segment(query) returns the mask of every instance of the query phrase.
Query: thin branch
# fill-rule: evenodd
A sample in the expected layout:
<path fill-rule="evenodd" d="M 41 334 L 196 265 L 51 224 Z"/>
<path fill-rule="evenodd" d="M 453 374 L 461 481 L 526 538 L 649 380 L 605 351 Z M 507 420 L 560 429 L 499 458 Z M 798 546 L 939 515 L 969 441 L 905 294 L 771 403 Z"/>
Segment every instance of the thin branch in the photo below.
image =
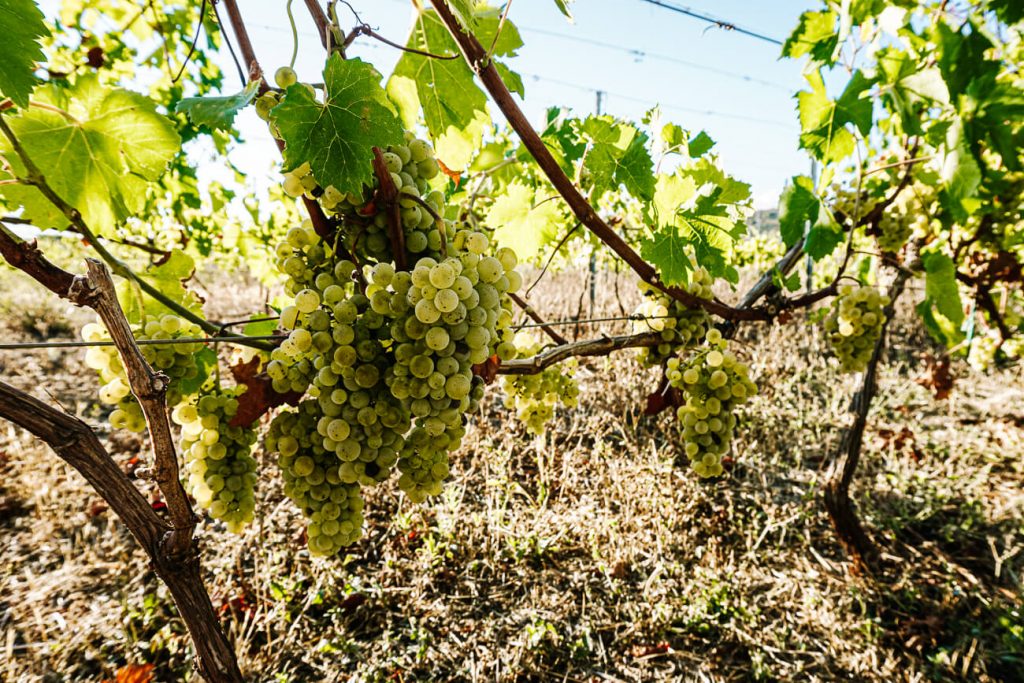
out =
<path fill-rule="evenodd" d="M 657 270 L 632 249 L 598 214 L 565 174 L 515 101 L 494 65 L 477 39 L 462 29 L 445 0 L 431 0 L 440 18 L 460 47 L 467 62 L 479 78 L 537 163 L 578 219 L 632 268 L 643 280 L 691 308 L 702 308 L 727 320 L 771 320 L 771 315 L 762 310 L 733 308 L 719 302 L 702 299 L 679 287 L 668 286 L 660 281 Z"/>
<path fill-rule="evenodd" d="M 181 77 L 188 63 L 194 54 L 203 25 L 206 8 L 206 4 L 207 0 L 202 0 L 200 9 L 199 18 L 193 39 L 188 53 L 185 58 L 177 75 L 172 79 L 172 83 L 176 83 Z"/>
<path fill-rule="evenodd" d="M 509 292 L 509 297 L 516 305 L 520 307 L 527 316 L 540 326 L 540 327 L 556 344 L 563 345 L 569 343 L 566 339 L 545 322 L 532 306 L 531 306 L 514 292 Z"/>
<path fill-rule="evenodd" d="M 216 21 L 221 30 L 224 40 L 237 71 L 239 77 L 242 82 L 243 86 L 247 85 L 248 81 L 245 70 L 243 69 L 234 49 L 231 41 L 223 29 L 224 25 L 221 19 L 217 8 L 218 2 L 214 1 L 212 5 Z"/>
<path fill-rule="evenodd" d="M 459 54 L 449 55 L 440 55 L 409 47 L 393 41 L 378 33 L 366 24 L 362 24 L 355 27 L 346 38 L 344 42 L 344 47 L 348 47 L 357 38 L 361 35 L 365 35 L 373 38 L 387 45 L 405 52 L 423 56 L 431 59 L 444 60 L 452 60 L 461 58 Z"/>
<path fill-rule="evenodd" d="M 537 286 L 547 271 L 554 258 L 562 247 L 582 224 L 579 220 L 566 234 L 555 247 L 542 269 L 537 277 L 523 295 L 529 296 L 530 292 Z"/>
<path fill-rule="evenodd" d="M 512 4 L 512 0 L 507 0 L 489 49 L 487 52 L 488 60 L 493 56 L 497 43 L 500 37 L 504 27 Z"/>
<path fill-rule="evenodd" d="M 616 336 L 607 336 L 600 338 L 568 343 L 547 349 L 530 358 L 513 360 L 504 362 L 497 369 L 497 374 L 520 375 L 536 374 L 551 366 L 573 357 L 604 356 L 614 351 L 629 348 L 657 346 L 665 341 L 660 332 L 648 332 L 634 335 Z"/>

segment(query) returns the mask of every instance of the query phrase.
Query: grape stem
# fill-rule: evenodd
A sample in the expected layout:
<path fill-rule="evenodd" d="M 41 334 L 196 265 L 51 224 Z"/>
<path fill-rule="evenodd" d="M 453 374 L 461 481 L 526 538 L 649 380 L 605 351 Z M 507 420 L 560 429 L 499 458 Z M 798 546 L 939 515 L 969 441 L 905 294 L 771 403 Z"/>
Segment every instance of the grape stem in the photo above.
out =
<path fill-rule="evenodd" d="M 391 244 L 396 268 L 402 271 L 407 270 L 407 264 L 404 234 L 401 222 L 400 208 L 398 202 L 398 192 L 387 166 L 380 148 L 375 146 L 372 150 L 374 156 L 372 164 L 380 186 L 374 202 L 380 210 L 384 212 L 387 219 Z"/>

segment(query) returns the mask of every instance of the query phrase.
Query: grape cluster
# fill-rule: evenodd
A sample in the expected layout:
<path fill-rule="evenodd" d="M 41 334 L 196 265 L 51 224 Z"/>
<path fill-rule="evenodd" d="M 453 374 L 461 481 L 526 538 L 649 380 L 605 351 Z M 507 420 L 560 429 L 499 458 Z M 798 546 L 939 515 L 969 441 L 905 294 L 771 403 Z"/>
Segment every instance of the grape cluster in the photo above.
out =
<path fill-rule="evenodd" d="M 329 556 L 358 539 L 361 533 L 363 501 L 359 483 L 344 483 L 341 471 L 343 465 L 334 452 L 325 450 L 317 426 L 322 416 L 320 407 L 314 399 L 301 402 L 296 411 L 288 411 L 278 414 L 272 422 L 266 438 L 267 449 L 279 454 L 278 462 L 283 474 L 285 494 L 297 505 L 309 521 L 307 532 L 309 548 L 314 555 Z"/>
<path fill-rule="evenodd" d="M 638 349 L 638 358 L 645 366 L 657 366 L 682 348 L 696 343 L 705 335 L 709 322 L 708 313 L 702 309 L 691 309 L 648 284 L 641 282 L 641 289 L 646 298 L 633 313 L 635 319 L 632 325 L 633 333 L 660 332 L 663 341 L 657 346 Z M 704 299 L 711 299 L 713 278 L 704 268 L 696 268 L 686 288 L 694 296 Z"/>
<path fill-rule="evenodd" d="M 472 368 L 493 356 L 513 358 L 512 305 L 507 295 L 522 286 L 514 251 L 496 247 L 484 232 L 457 228 L 445 215 L 444 195 L 429 186 L 440 170 L 429 144 L 407 133 L 404 144 L 387 148 L 381 156 L 398 192 L 397 207 L 404 239 L 404 253 L 398 254 L 388 225 L 389 207 L 377 177 L 358 194 L 345 195 L 319 186 L 305 164 L 285 175 L 286 193 L 315 198 L 339 227 L 332 239 L 321 239 L 308 221 L 290 231 L 276 249 L 277 268 L 286 276 L 285 291 L 293 298 L 281 311 L 280 325 L 290 334 L 272 353 L 265 369 L 275 391 L 304 393 L 307 397 L 297 411 L 283 412 L 274 419 L 266 446 L 278 455 L 288 494 L 308 517 L 310 551 L 328 555 L 357 539 L 361 533 L 362 487 L 382 482 L 398 469 L 398 485 L 415 503 L 439 492 L 449 472 L 448 454 L 460 446 L 467 416 L 482 399 L 484 384 Z"/>
<path fill-rule="evenodd" d="M 237 387 L 227 390 L 215 390 L 200 397 L 197 401 L 179 404 L 172 413 L 172 420 L 181 426 L 182 440 L 181 449 L 188 474 L 186 489 L 201 507 L 208 510 L 213 518 L 225 521 L 230 531 L 239 532 L 245 524 L 252 521 L 255 503 L 256 461 L 250 454 L 256 441 L 256 431 L 250 426 L 242 427 L 229 425 L 238 410 L 238 396 L 245 387 Z"/>
<path fill-rule="evenodd" d="M 824 327 L 828 340 L 840 362 L 842 372 L 847 373 L 863 371 L 867 366 L 885 320 L 884 308 L 890 301 L 889 297 L 882 295 L 873 287 L 863 287 L 843 286 L 838 296 L 834 299 L 830 310 L 824 321 Z"/>
<path fill-rule="evenodd" d="M 911 235 L 926 235 L 931 221 L 931 213 L 935 208 L 936 198 L 933 189 L 921 183 L 915 183 L 899 194 L 894 202 L 888 207 L 879 220 L 876 238 L 879 247 L 882 251 L 896 253 L 904 246 Z"/>
<path fill-rule="evenodd" d="M 97 371 L 103 384 L 99 392 L 101 402 L 115 407 L 109 417 L 112 427 L 137 432 L 145 431 L 146 425 L 145 418 L 139 404 L 131 393 L 124 367 L 115 346 L 95 346 L 89 348 L 85 358 L 87 366 Z M 201 342 L 172 344 L 144 344 L 139 347 L 143 356 L 152 368 L 167 375 L 169 380 L 166 397 L 169 405 L 176 405 L 183 400 L 182 381 L 195 379 L 199 371 L 194 356 L 204 346 Z M 177 316 L 168 314 L 161 316 L 147 315 L 142 324 L 132 331 L 136 340 L 154 340 L 192 338 L 202 335 L 202 330 L 197 325 Z M 110 341 L 110 335 L 101 323 L 88 323 L 82 329 L 82 338 L 88 342 Z"/>
<path fill-rule="evenodd" d="M 738 419 L 734 409 L 758 393 L 758 387 L 749 377 L 749 368 L 727 349 L 727 342 L 716 328 L 707 332 L 706 344 L 685 361 L 673 357 L 667 364 L 667 376 L 672 386 L 681 390 L 686 398 L 686 403 L 678 408 L 677 415 L 683 426 L 684 448 L 694 470 L 700 477 L 714 477 L 723 474 L 722 457 L 728 453 Z"/>
<path fill-rule="evenodd" d="M 546 368 L 539 373 L 527 375 L 505 375 L 503 385 L 506 396 L 504 404 L 510 410 L 516 410 L 518 419 L 524 424 L 529 432 L 539 435 L 544 433 L 546 424 L 554 415 L 554 410 L 559 403 L 568 408 L 575 407 L 578 403 L 579 390 L 577 382 L 573 377 L 577 362 L 573 359 L 555 366 Z M 518 356 L 523 358 L 533 356 L 541 350 L 542 346 L 536 338 L 521 332 L 514 340 Z"/>

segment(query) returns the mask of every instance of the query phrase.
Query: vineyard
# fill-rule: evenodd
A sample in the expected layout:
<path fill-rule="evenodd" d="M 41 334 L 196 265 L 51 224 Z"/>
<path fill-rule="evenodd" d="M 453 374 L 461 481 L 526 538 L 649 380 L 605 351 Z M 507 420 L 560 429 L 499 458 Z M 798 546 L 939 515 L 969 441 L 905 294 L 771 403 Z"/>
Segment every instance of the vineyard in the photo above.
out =
<path fill-rule="evenodd" d="M 815 172 L 787 179 L 773 232 L 754 233 L 751 186 L 730 174 L 712 137 L 651 108 L 639 121 L 554 107 L 538 122 L 523 113 L 529 90 L 508 62 L 529 48 L 516 26 L 516 7 L 459 0 L 416 1 L 407 39 L 381 35 L 370 3 L 287 2 L 291 64 L 263 63 L 243 4 L 230 0 L 195 3 L 67 2 L 55 8 L 11 0 L 0 8 L 10 39 L 0 51 L 0 344 L 0 670 L 3 680 L 220 681 L 1024 680 L 1024 380 L 1019 359 L 1024 352 L 1024 12 L 1011 0 L 822 3 L 802 13 L 779 52 L 802 66 L 806 87 L 793 95 L 799 138 Z M 228 157 L 244 144 L 238 113 L 252 110 L 279 152 L 270 186 Z M 366 40 L 401 54 L 389 71 L 350 53 Z M 296 71 L 298 53 L 323 55 L 319 74 Z M 554 0 L 550 14 L 571 21 L 573 6 Z"/>

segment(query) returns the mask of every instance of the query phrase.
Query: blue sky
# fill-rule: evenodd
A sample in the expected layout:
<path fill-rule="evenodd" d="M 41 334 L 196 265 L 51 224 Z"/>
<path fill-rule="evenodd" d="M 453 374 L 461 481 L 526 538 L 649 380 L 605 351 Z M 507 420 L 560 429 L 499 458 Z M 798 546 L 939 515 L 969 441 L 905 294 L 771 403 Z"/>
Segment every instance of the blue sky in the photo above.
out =
<path fill-rule="evenodd" d="M 779 47 L 738 33 L 729 32 L 639 0 L 580 0 L 573 5 L 574 23 L 568 23 L 550 0 L 517 0 L 509 14 L 520 29 L 525 45 L 509 66 L 523 75 L 527 94 L 522 106 L 532 121 L 539 123 L 547 106 L 564 105 L 584 114 L 595 110 L 597 89 L 603 91 L 602 110 L 618 116 L 636 118 L 657 102 L 669 119 L 693 131 L 704 129 L 718 142 L 717 149 L 728 172 L 752 185 L 757 208 L 773 207 L 787 177 L 809 171 L 809 158 L 797 148 L 798 128 L 792 95 L 802 87 L 801 62 L 778 59 Z M 809 0 L 774 0 L 768 3 L 745 0 L 687 0 L 676 3 L 776 38 L 784 39 L 803 10 L 818 6 Z M 283 0 L 272 2 L 243 2 L 241 8 L 261 63 L 269 74 L 290 60 L 292 39 Z M 413 16 L 410 0 L 351 0 L 363 20 L 394 41 L 404 43 Z M 263 123 L 249 110 L 237 120 L 247 143 L 231 157 L 247 172 L 269 171 L 277 153 Z M 301 0 L 293 2 L 300 36 L 299 54 L 296 66 L 300 79 L 318 81 L 324 54 Z M 371 61 L 387 77 L 400 54 L 397 50 L 362 36 L 349 53 Z M 235 71 L 225 53 L 223 65 L 232 89 L 236 84 Z M 338 13 L 344 26 L 354 19 L 340 3 Z"/>

